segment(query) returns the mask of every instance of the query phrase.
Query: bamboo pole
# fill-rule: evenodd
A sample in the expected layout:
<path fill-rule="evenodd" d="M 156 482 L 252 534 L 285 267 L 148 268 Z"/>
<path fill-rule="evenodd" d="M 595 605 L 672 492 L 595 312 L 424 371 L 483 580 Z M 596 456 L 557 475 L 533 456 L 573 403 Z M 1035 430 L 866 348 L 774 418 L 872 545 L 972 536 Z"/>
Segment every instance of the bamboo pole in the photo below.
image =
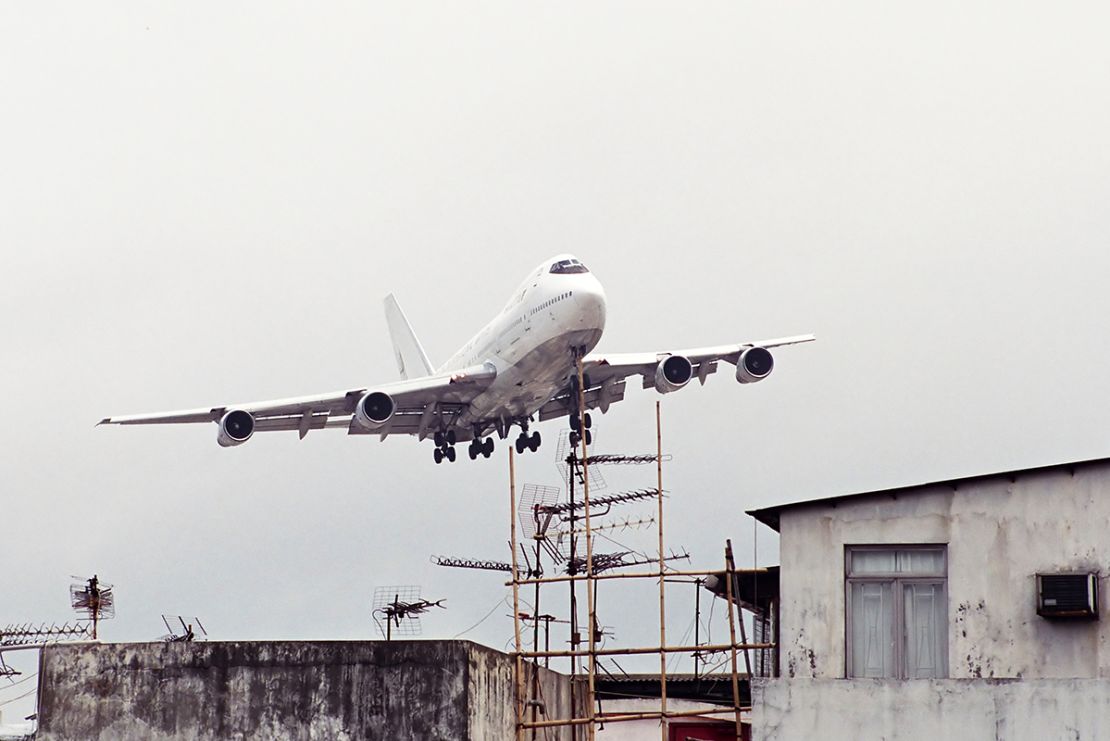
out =
<path fill-rule="evenodd" d="M 582 455 L 584 513 L 587 555 L 586 562 L 588 623 L 587 694 L 588 709 L 587 716 L 591 721 L 587 727 L 589 741 L 593 741 L 596 736 L 596 726 L 593 720 L 595 713 L 596 645 L 596 620 L 594 588 L 596 584 L 593 580 L 593 547 L 590 507 L 590 487 L 588 465 L 588 454 L 586 437 L 584 373 L 581 355 L 576 358 L 577 370 L 579 433 Z"/>
<path fill-rule="evenodd" d="M 537 721 L 539 691 L 538 660 L 535 660 L 532 670 L 532 676 L 530 697 L 531 703 L 531 719 L 533 723 Z M 540 597 L 541 585 L 536 584 L 534 592 L 533 615 L 533 651 L 539 651 L 539 633 Z M 535 550 L 536 568 L 538 573 L 541 555 L 539 538 L 535 542 Z M 536 741 L 536 730 L 534 727 L 531 734 L 532 741 Z"/>
<path fill-rule="evenodd" d="M 519 608 L 519 592 L 517 546 L 515 491 L 515 463 L 512 446 L 509 446 L 508 456 L 510 485 L 509 490 L 510 522 L 512 557 L 511 561 L 515 644 L 517 655 L 515 662 L 516 718 L 515 736 L 517 741 L 523 741 L 524 722 L 523 711 L 524 687 L 522 645 Z"/>
<path fill-rule="evenodd" d="M 595 574 L 591 579 L 598 580 L 639 578 L 658 579 L 659 575 L 657 571 L 650 572 L 627 572 Z M 516 583 L 523 585 L 538 583 L 553 583 L 571 581 L 584 581 L 588 578 L 584 576 L 559 575 L 550 577 L 521 579 Z M 666 572 L 667 577 L 704 577 L 720 573 L 720 571 L 713 571 L 671 570 Z M 732 574 L 751 574 L 768 573 L 766 568 L 758 569 L 734 569 Z M 513 581 L 506 581 L 503 586 L 511 586 Z"/>
<path fill-rule="evenodd" d="M 666 653 L 692 653 L 696 651 L 707 652 L 750 649 L 769 649 L 774 647 L 774 643 L 742 644 L 732 644 L 694 645 L 656 647 L 658 646 L 603 649 L 595 649 L 593 653 L 598 656 L 610 656 L 656 654 L 661 652 Z M 589 650 L 560 650 L 535 652 L 526 651 L 521 654 L 524 658 L 541 658 L 547 656 L 554 658 L 561 658 L 577 656 L 585 656 L 589 654 Z"/>
<path fill-rule="evenodd" d="M 730 638 L 732 645 L 730 650 L 731 656 L 731 676 L 736 728 L 735 731 L 738 741 L 742 738 L 742 733 L 737 660 L 736 631 L 734 617 L 735 610 L 733 588 L 733 570 L 734 564 L 732 553 L 731 540 L 726 540 L 725 558 L 726 562 L 726 597 L 728 604 L 728 615 Z M 749 687 L 751 678 L 750 669 L 749 670 Z"/>
<path fill-rule="evenodd" d="M 734 708 L 728 708 L 678 711 L 672 711 L 665 714 L 657 711 L 647 711 L 639 713 L 611 714 L 613 715 L 600 714 L 595 718 L 605 723 L 627 722 L 639 720 L 669 718 L 709 716 L 734 713 Z M 570 718 L 566 719 L 555 719 L 537 722 L 534 726 L 540 728 L 562 726 L 571 726 L 584 725 L 592 721 L 587 718 Z M 744 710 L 751 710 L 750 706 L 744 706 Z M 526 727 L 533 727 L 532 723 L 527 723 Z"/>
<path fill-rule="evenodd" d="M 666 646 L 665 579 L 664 580 L 665 566 L 663 504 L 663 498 L 661 427 L 661 405 L 657 399 L 656 405 L 657 463 L 658 523 L 658 563 L 659 585 L 659 617 L 660 649 Z M 668 728 L 665 719 L 667 715 L 667 654 L 661 650 L 659 655 L 660 663 L 660 709 L 663 719 L 660 724 L 662 741 L 668 741 Z"/>

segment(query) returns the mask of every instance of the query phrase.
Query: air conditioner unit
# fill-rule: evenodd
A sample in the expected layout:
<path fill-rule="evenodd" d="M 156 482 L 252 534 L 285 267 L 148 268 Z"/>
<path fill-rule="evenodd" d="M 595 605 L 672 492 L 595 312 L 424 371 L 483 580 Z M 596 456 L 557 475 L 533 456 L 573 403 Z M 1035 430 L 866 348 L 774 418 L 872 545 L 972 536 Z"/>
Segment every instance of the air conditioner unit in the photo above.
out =
<path fill-rule="evenodd" d="M 1099 618 L 1098 585 L 1098 575 L 1094 573 L 1053 573 L 1053 574 L 1036 574 L 1037 588 L 1037 614 L 1043 617 L 1053 619 L 1083 619 L 1094 620 Z"/>

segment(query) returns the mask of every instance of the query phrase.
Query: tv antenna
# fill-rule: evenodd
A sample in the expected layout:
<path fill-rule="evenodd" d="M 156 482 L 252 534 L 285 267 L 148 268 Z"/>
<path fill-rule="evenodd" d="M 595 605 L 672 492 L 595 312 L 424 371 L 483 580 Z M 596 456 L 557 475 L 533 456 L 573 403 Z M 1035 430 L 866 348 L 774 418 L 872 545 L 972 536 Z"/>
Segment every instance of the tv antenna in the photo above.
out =
<path fill-rule="evenodd" d="M 412 636 L 421 634 L 420 616 L 433 606 L 443 608 L 444 600 L 432 601 L 425 600 L 420 597 L 421 586 L 387 586 L 374 589 L 372 616 L 381 634 L 389 641 L 395 631 L 399 635 Z M 384 629 L 382 625 L 383 619 L 385 624 Z"/>
<path fill-rule="evenodd" d="M 56 641 L 71 640 L 81 640 L 89 637 L 91 628 L 88 624 L 77 622 L 71 627 L 68 622 L 63 625 L 51 624 L 11 624 L 0 629 L 0 648 L 40 644 Z"/>
<path fill-rule="evenodd" d="M 198 639 L 197 630 L 202 640 L 209 635 L 198 617 L 194 616 L 190 618 L 191 622 L 187 622 L 184 616 L 162 614 L 162 619 L 169 633 L 161 637 L 162 641 L 170 643 L 181 642 L 191 642 Z"/>
<path fill-rule="evenodd" d="M 98 633 L 98 621 L 115 617 L 115 606 L 113 589 L 112 585 L 102 584 L 96 574 L 90 578 L 71 585 L 70 590 L 71 603 L 74 610 L 85 615 L 92 624 L 92 639 L 97 641 Z M 82 580 L 82 577 L 72 576 L 71 578 Z"/>
<path fill-rule="evenodd" d="M 561 430 L 556 449 L 555 460 L 556 466 L 566 486 L 572 490 L 571 479 L 578 486 L 584 485 L 585 477 L 585 471 L 578 454 L 580 439 L 573 430 Z M 606 482 L 600 471 L 590 470 L 589 475 L 591 491 L 599 491 L 606 488 Z M 571 420 L 578 419 L 572 415 Z"/>

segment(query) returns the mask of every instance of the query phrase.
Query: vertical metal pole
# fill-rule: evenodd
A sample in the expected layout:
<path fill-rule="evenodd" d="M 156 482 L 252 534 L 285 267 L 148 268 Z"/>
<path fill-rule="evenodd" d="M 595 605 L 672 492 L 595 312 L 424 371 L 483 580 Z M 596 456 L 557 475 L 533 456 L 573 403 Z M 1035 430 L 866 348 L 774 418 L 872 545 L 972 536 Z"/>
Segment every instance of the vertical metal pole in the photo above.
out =
<path fill-rule="evenodd" d="M 730 635 L 731 675 L 733 699 L 735 711 L 736 739 L 742 739 L 742 731 L 738 674 L 736 642 L 736 632 L 734 616 L 735 609 L 733 584 L 734 576 L 734 564 L 732 552 L 731 540 L 726 540 L 725 558 L 726 564 L 726 597 L 728 604 L 728 618 Z"/>
<path fill-rule="evenodd" d="M 587 701 L 589 706 L 587 716 L 589 721 L 587 738 L 591 741 L 596 738 L 595 712 L 596 632 L 596 620 L 594 592 L 592 536 L 590 506 L 588 462 L 588 454 L 586 438 L 584 371 L 580 354 L 576 359 L 578 383 L 578 402 L 579 428 L 582 458 L 585 531 L 587 551 L 586 562 L 586 579 L 588 610 L 588 659 L 587 663 L 588 681 Z"/>
<path fill-rule="evenodd" d="M 694 647 L 700 646 L 700 590 L 704 580 L 697 578 L 694 583 L 695 585 L 695 617 L 694 640 Z M 695 651 L 693 655 L 694 661 L 694 675 L 696 679 L 699 675 L 699 667 L 700 651 Z"/>
<path fill-rule="evenodd" d="M 661 429 L 661 404 L 657 399 L 656 406 L 657 459 L 658 537 L 659 595 L 660 669 L 660 683 L 661 729 L 662 741 L 667 741 L 668 725 L 666 720 L 667 704 L 667 654 L 662 650 L 666 645 L 665 584 L 664 574 L 665 570 L 662 466 Z"/>
<path fill-rule="evenodd" d="M 522 741 L 523 737 L 523 666 L 519 606 L 519 576 L 518 572 L 515 491 L 515 465 L 513 448 L 509 445 L 509 476 L 510 480 L 509 495 L 511 531 L 513 605 L 515 646 L 516 653 L 515 662 L 516 716 L 515 735 L 517 741 Z"/>
<path fill-rule="evenodd" d="M 95 574 L 89 581 L 90 601 L 93 623 L 93 632 L 92 636 L 93 640 L 97 640 L 98 634 L 98 625 L 100 610 L 100 596 L 98 584 L 98 578 Z"/>

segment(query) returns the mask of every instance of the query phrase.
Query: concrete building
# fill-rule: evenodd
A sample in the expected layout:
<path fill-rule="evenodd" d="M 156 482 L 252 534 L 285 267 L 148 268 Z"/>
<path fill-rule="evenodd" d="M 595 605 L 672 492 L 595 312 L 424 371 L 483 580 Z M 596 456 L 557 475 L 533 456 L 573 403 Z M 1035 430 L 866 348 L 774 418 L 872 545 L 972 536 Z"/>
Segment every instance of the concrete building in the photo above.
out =
<path fill-rule="evenodd" d="M 47 647 L 42 651 L 38 739 L 46 741 L 106 739 L 143 741 L 203 739 L 411 739 L 453 741 L 464 739 L 514 739 L 515 730 L 513 661 L 507 655 L 466 641 L 364 641 L 302 642 L 285 641 L 109 644 Z M 569 717 L 570 682 L 566 677 L 540 669 L 541 690 L 550 713 Z M 552 729 L 546 738 L 569 740 L 570 729 Z"/>
<path fill-rule="evenodd" d="M 1110 458 L 798 502 L 749 512 L 780 534 L 780 581 L 774 597 L 779 639 L 778 677 L 753 681 L 753 740 L 764 741 L 807 739 L 866 741 L 950 738 L 1007 741 L 1110 739 L 1110 624 L 1100 597 L 1110 568 Z"/>

